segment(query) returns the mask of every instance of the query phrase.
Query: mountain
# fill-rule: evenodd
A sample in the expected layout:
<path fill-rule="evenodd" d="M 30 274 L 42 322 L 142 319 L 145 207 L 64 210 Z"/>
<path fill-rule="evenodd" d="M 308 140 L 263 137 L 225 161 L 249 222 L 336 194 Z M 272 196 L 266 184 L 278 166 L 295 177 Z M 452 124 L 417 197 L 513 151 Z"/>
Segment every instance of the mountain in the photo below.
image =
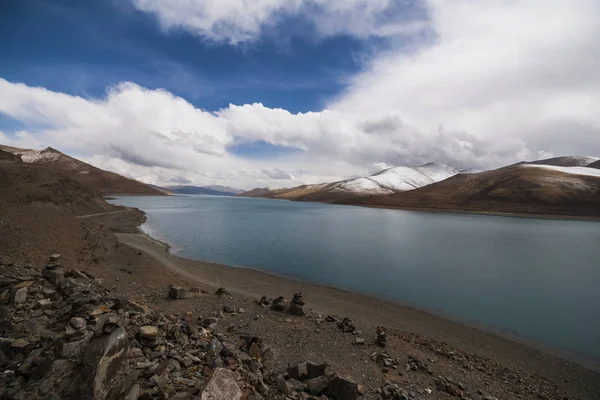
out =
<path fill-rule="evenodd" d="M 598 161 L 597 161 L 587 165 L 588 168 L 591 168 L 600 169 L 600 160 Z"/>
<path fill-rule="evenodd" d="M 418 167 L 392 167 L 366 177 L 362 177 L 325 184 L 303 185 L 288 189 L 257 188 L 239 195 L 245 197 L 262 197 L 309 201 L 321 201 L 325 202 L 336 201 L 356 197 L 397 193 L 411 190 L 438 182 L 458 174 L 458 171 L 446 165 L 438 163 L 429 163 Z"/>
<path fill-rule="evenodd" d="M 460 174 L 440 182 L 413 190 L 389 195 L 361 197 L 338 201 L 336 203 L 369 206 L 406 209 L 492 213 L 496 212 L 526 214 L 540 214 L 600 217 L 600 171 L 592 168 L 543 165 L 518 164 L 500 169 L 473 174 Z"/>
<path fill-rule="evenodd" d="M 205 188 L 217 191 L 228 193 L 238 194 L 244 192 L 245 190 L 237 188 L 229 187 L 230 186 L 216 185 L 210 185 L 206 186 L 202 186 Z"/>
<path fill-rule="evenodd" d="M 69 260 L 90 261 L 91 254 L 105 247 L 95 242 L 94 234 L 102 234 L 102 229 L 85 224 L 74 217 L 78 215 L 93 214 L 114 211 L 120 209 L 107 203 L 98 192 L 90 189 L 80 183 L 70 179 L 52 168 L 24 162 L 16 155 L 0 150 L 0 256 L 10 254 L 38 264 L 43 262 L 49 254 L 60 252 Z"/>
<path fill-rule="evenodd" d="M 598 161 L 599 159 L 594 157 L 580 156 L 560 156 L 562 157 L 557 157 L 541 160 L 530 162 L 525 163 L 527 164 L 542 165 L 556 166 L 565 167 L 585 167 L 594 162 Z"/>
<path fill-rule="evenodd" d="M 171 186 L 164 188 L 172 193 L 177 194 L 205 195 L 226 196 L 233 196 L 240 192 L 228 192 L 224 190 L 219 190 L 213 189 L 209 187 L 187 186 Z M 225 188 L 221 186 L 217 186 L 220 188 Z"/>
<path fill-rule="evenodd" d="M 122 176 L 112 172 L 105 171 L 67 155 L 51 147 L 41 150 L 22 149 L 13 147 L 0 145 L 0 149 L 20 156 L 25 163 L 40 165 L 53 170 L 84 185 L 89 188 L 97 191 L 103 195 L 164 195 L 166 194 L 141 182 L 128 178 Z"/>

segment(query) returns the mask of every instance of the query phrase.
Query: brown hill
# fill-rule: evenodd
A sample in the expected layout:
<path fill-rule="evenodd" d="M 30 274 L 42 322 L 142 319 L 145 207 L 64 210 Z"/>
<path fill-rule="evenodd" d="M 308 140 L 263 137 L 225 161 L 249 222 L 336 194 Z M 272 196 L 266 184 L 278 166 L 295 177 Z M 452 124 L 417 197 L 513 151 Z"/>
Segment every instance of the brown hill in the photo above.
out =
<path fill-rule="evenodd" d="M 74 217 L 78 215 L 107 212 L 120 209 L 109 204 L 96 192 L 79 183 L 68 178 L 51 168 L 22 162 L 20 158 L 14 155 L 0 150 L 0 256 L 8 256 L 34 263 L 42 263 L 48 255 L 57 252 L 62 254 L 69 262 L 89 263 L 104 251 L 107 242 L 100 244 L 98 238 L 104 235 L 101 227 L 85 223 Z"/>
<path fill-rule="evenodd" d="M 23 149 L 7 146 L 0 146 L 0 149 L 20 156 L 27 163 L 46 166 L 82 184 L 91 189 L 96 190 L 103 195 L 165 195 L 166 193 L 143 183 L 117 174 L 112 172 L 105 171 L 67 155 L 50 147 L 40 151 L 28 149 Z"/>
<path fill-rule="evenodd" d="M 381 207 L 445 211 L 460 211 L 480 213 L 505 213 L 600 217 L 600 178 L 590 176 L 569 174 L 547 169 L 516 165 L 475 174 L 461 174 L 440 182 L 411 191 L 389 195 L 366 197 L 341 201 L 337 203 Z"/>
<path fill-rule="evenodd" d="M 588 165 L 587 166 L 587 167 L 592 168 L 600 169 L 600 160 L 597 161 L 592 163 Z"/>

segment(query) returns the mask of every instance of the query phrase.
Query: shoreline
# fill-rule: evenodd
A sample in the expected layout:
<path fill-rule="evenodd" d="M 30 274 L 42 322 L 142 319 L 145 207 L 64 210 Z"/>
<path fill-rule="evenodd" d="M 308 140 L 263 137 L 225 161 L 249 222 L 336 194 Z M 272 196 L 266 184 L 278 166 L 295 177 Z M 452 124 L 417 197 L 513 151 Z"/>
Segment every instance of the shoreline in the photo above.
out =
<path fill-rule="evenodd" d="M 600 373 L 600 361 L 584 355 L 513 332 L 477 321 L 452 315 L 440 310 L 431 309 L 414 304 L 367 293 L 305 280 L 296 277 L 279 274 L 253 267 L 229 265 L 183 257 L 171 252 L 172 245 L 151 235 L 141 228 L 141 224 L 136 226 L 137 234 L 117 234 L 119 241 L 144 252 L 151 256 L 153 252 L 148 252 L 145 248 L 132 245 L 132 241 L 125 239 L 125 235 L 130 236 L 135 235 L 161 249 L 166 255 L 188 264 L 208 265 L 213 268 L 228 269 L 233 273 L 237 270 L 242 274 L 249 274 L 261 276 L 265 280 L 273 279 L 285 281 L 291 284 L 316 287 L 324 290 L 361 298 L 369 299 L 373 302 L 378 302 L 409 310 L 414 313 L 424 313 L 434 319 L 441 319 L 462 326 L 467 329 L 473 329 L 485 335 L 490 335 L 546 354 L 551 357 L 556 357 L 567 362 L 575 364 L 595 373 Z M 165 268 L 218 289 L 222 285 L 214 280 L 202 278 L 189 269 L 171 268 L 162 264 Z M 227 286 L 233 292 L 258 299 L 261 295 L 236 288 Z"/>
<path fill-rule="evenodd" d="M 275 273 L 255 267 L 228 265 L 181 256 L 171 252 L 171 245 L 140 230 L 139 235 L 163 248 L 166 254 L 184 260 L 211 265 L 215 267 L 245 270 L 252 273 L 265 275 L 299 284 L 317 286 L 328 290 L 341 292 L 372 299 L 374 301 L 385 302 L 399 307 L 408 308 L 420 312 L 477 330 L 483 333 L 491 335 L 523 345 L 569 362 L 574 363 L 591 371 L 600 373 L 600 361 L 581 354 L 516 333 L 508 330 L 483 323 L 476 320 L 459 317 L 440 310 L 432 309 L 412 303 L 340 287 L 328 285 L 283 274 Z M 213 282 L 204 282 L 217 288 L 220 286 Z M 246 291 L 239 294 L 249 295 Z"/>
<path fill-rule="evenodd" d="M 433 213 L 438 213 L 450 215 L 465 215 L 482 216 L 531 219 L 558 220 L 574 220 L 581 221 L 600 222 L 600 216 L 571 215 L 553 214 L 533 213 L 502 211 L 468 210 L 438 208 L 402 206 L 383 205 L 364 203 L 356 203 L 341 201 L 310 201 L 280 198 L 262 197 L 255 197 L 233 196 L 236 197 L 250 199 L 260 199 L 306 203 L 318 203 L 338 206 L 357 207 L 376 209 Z"/>

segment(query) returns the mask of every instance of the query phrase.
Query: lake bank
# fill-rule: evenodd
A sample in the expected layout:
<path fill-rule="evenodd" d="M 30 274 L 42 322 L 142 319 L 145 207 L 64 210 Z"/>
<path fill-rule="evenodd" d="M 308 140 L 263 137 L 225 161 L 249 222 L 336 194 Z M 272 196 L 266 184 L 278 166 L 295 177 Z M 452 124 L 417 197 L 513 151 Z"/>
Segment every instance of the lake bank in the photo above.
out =
<path fill-rule="evenodd" d="M 143 234 L 118 234 L 120 242 L 150 257 L 161 265 L 163 269 L 152 269 L 152 285 L 171 282 L 175 274 L 190 286 L 215 287 L 224 286 L 234 294 L 254 299 L 266 294 L 273 296 L 281 294 L 287 295 L 299 291 L 304 293 L 308 308 L 321 315 L 334 314 L 350 318 L 365 326 L 385 326 L 399 336 L 412 335 L 433 340 L 484 358 L 493 363 L 529 374 L 543 377 L 563 387 L 567 387 L 570 393 L 579 393 L 576 397 L 591 393 L 600 393 L 600 381 L 593 365 L 582 359 L 576 359 L 564 354 L 558 354 L 551 349 L 539 350 L 539 344 L 534 348 L 530 342 L 524 342 L 515 337 L 508 338 L 500 336 L 501 332 L 491 333 L 481 327 L 474 327 L 409 306 L 395 303 L 382 299 L 324 286 L 293 280 L 259 271 L 187 259 L 167 252 L 164 244 Z M 585 364 L 588 370 L 573 363 Z M 572 362 L 566 361 L 558 357 L 569 358 Z"/>

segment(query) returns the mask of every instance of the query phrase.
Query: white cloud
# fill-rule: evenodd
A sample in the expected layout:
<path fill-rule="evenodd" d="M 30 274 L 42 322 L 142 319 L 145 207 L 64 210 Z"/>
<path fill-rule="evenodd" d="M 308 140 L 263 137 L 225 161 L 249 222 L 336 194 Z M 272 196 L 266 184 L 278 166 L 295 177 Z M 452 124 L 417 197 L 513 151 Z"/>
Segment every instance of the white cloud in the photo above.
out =
<path fill-rule="evenodd" d="M 154 183 L 192 181 L 198 184 L 222 184 L 247 188 L 258 186 L 282 186 L 329 181 L 367 173 L 378 166 L 415 165 L 431 161 L 445 162 L 456 168 L 487 168 L 555 154 L 600 155 L 600 74 L 596 73 L 600 56 L 600 3 L 593 0 L 520 0 L 456 0 L 451 2 L 432 0 L 425 3 L 436 39 L 426 47 L 406 52 L 401 47 L 373 57 L 365 71 L 354 77 L 346 90 L 330 102 L 324 110 L 295 114 L 286 110 L 266 107 L 260 103 L 230 106 L 215 112 L 206 112 L 164 90 L 149 90 L 129 82 L 110 88 L 103 99 L 86 99 L 0 80 L 0 112 L 25 123 L 27 129 L 12 144 L 51 145 L 88 158 L 93 164 Z M 258 36 L 261 26 L 277 18 L 278 1 L 256 2 L 257 24 L 245 21 L 235 2 L 227 3 L 234 8 L 214 10 L 220 17 Z M 247 159 L 228 152 L 229 145 L 258 141 L 305 150 L 289 155 L 265 159 Z M 170 15 L 172 25 L 186 25 L 176 6 Z M 140 7 L 163 7 L 164 2 L 138 0 Z M 234 32 L 220 31 L 228 41 L 236 41 Z M 334 11 L 333 2 L 318 3 Z M 380 0 L 372 6 L 384 7 L 389 3 Z M 206 2 L 205 7 L 217 7 L 217 2 Z M 333 13 L 344 15 L 350 8 Z M 194 4 L 194 0 L 172 4 Z M 301 8 L 301 2 L 290 2 Z M 347 4 L 360 5 L 358 0 Z"/>
<path fill-rule="evenodd" d="M 348 34 L 360 37 L 385 37 L 402 34 L 410 34 L 422 30 L 425 25 L 419 17 L 419 3 L 411 0 L 255 0 L 131 0 L 135 7 L 143 11 L 155 14 L 163 27 L 167 29 L 181 28 L 208 39 L 233 43 L 246 42 L 258 39 L 264 29 L 285 23 L 285 17 L 301 17 L 313 24 L 317 34 L 324 36 Z M 402 8 L 402 13 L 394 12 Z"/>

